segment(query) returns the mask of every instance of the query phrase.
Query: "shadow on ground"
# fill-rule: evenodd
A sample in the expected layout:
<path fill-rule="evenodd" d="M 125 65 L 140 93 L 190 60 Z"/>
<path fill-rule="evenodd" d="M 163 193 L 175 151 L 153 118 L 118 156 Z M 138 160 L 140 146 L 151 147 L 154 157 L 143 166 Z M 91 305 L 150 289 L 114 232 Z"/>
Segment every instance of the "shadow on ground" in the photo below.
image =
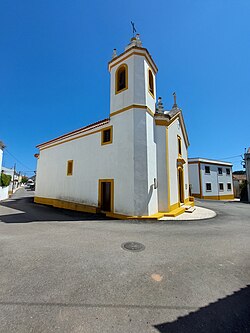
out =
<path fill-rule="evenodd" d="M 105 215 L 101 214 L 95 214 L 85 213 L 74 211 L 57 208 L 50 206 L 43 205 L 34 203 L 34 196 L 28 196 L 30 197 L 14 198 L 1 202 L 0 207 L 2 206 L 7 208 L 14 209 L 13 214 L 10 209 L 6 214 L 0 214 L 0 221 L 7 223 L 24 223 L 42 221 L 77 221 L 104 220 L 108 220 Z"/>
<path fill-rule="evenodd" d="M 175 322 L 165 323 L 153 326 L 161 333 L 197 333 L 195 332 L 204 333 L 229 333 L 238 332 L 236 333 L 250 332 L 250 287 L 248 284 L 246 287 L 241 289 L 233 294 L 208 305 L 208 306 L 201 308 L 197 311 L 182 317 L 179 317 Z"/>

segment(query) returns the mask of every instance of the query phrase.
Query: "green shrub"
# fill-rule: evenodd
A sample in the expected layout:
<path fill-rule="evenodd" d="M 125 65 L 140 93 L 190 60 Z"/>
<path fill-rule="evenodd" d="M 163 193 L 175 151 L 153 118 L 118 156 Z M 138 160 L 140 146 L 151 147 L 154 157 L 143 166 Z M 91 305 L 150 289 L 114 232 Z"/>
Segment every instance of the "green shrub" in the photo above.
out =
<path fill-rule="evenodd" d="M 0 176 L 0 186 L 4 187 L 9 186 L 9 185 L 11 181 L 11 177 L 12 179 L 11 175 L 7 175 L 2 172 Z"/>
<path fill-rule="evenodd" d="M 22 183 L 23 184 L 27 182 L 28 181 L 28 177 L 24 176 L 22 176 L 21 184 Z"/>

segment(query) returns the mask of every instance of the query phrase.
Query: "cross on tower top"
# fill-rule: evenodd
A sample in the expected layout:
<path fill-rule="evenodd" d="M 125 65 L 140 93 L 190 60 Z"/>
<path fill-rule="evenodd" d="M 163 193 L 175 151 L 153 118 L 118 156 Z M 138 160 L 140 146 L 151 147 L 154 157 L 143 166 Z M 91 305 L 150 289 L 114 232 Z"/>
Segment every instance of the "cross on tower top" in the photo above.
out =
<path fill-rule="evenodd" d="M 135 23 L 131 21 L 132 29 L 132 33 L 134 38 L 136 32 L 137 32 L 135 27 Z"/>

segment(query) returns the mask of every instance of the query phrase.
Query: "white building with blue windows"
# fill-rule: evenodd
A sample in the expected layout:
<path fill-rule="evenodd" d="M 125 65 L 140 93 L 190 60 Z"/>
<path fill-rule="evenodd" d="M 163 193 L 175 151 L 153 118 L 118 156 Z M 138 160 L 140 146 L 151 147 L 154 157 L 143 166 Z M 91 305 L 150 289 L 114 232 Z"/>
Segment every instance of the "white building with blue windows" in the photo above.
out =
<path fill-rule="evenodd" d="M 106 119 L 97 122 L 38 145 L 36 187 L 35 202 L 70 209 L 89 212 L 104 212 L 107 216 L 121 218 L 160 218 L 164 216 L 175 216 L 185 211 L 185 205 L 193 205 L 189 201 L 189 186 L 187 149 L 189 145 L 188 137 L 181 110 L 177 106 L 175 97 L 173 108 L 169 111 L 164 110 L 161 98 L 156 102 L 156 77 L 158 69 L 147 49 L 143 48 L 138 34 L 119 56 L 114 49 L 112 60 L 109 62 L 110 82 L 110 112 Z"/>

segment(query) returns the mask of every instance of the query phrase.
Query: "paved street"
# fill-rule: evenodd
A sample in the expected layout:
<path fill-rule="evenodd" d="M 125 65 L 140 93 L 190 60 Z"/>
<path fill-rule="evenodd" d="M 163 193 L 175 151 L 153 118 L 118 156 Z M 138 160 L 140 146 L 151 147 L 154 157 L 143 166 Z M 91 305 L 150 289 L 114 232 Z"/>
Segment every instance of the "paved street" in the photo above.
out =
<path fill-rule="evenodd" d="M 147 222 L 108 220 L 100 216 L 64 211 L 50 207 L 34 204 L 32 200 L 32 192 L 21 189 L 11 199 L 0 204 L 0 332 L 75 332 L 113 332 L 117 333 L 140 332 L 182 332 L 250 332 L 250 205 L 238 202 L 197 202 L 198 205 L 215 210 L 217 215 L 214 219 L 197 221 L 179 221 Z M 144 244 L 146 250 L 139 252 L 132 252 L 122 249 L 121 245 L 129 240 Z"/>

